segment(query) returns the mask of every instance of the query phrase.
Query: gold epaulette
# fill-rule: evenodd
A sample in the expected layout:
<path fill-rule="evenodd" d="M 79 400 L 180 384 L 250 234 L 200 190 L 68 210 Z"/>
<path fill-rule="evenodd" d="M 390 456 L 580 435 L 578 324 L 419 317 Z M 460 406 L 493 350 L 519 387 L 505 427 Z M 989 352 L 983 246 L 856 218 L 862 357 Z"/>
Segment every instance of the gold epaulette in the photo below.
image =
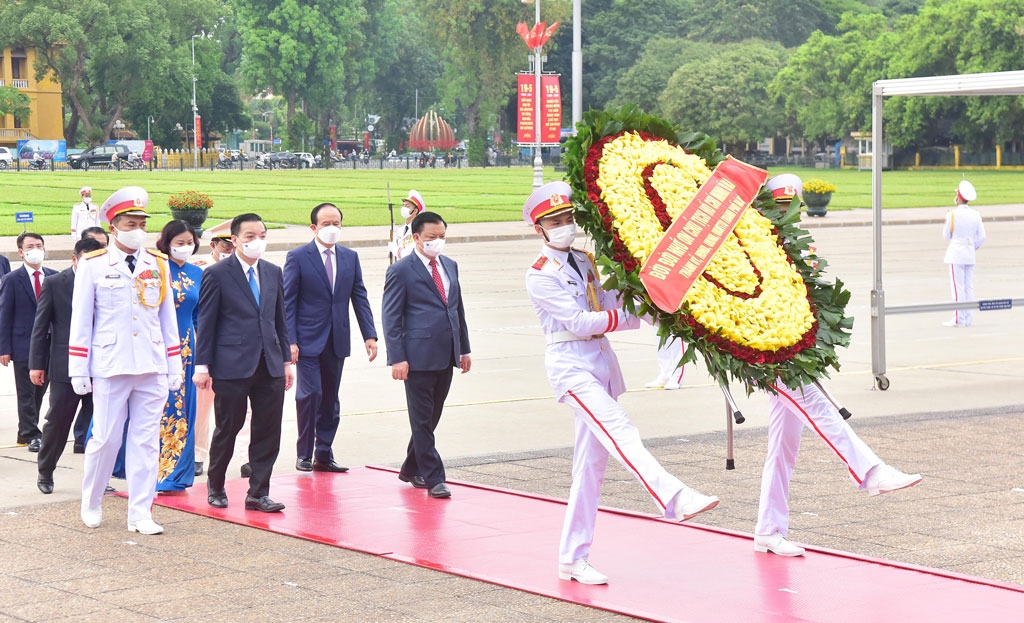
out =
<path fill-rule="evenodd" d="M 92 259 L 92 258 L 101 256 L 107 253 L 109 251 L 105 248 L 101 248 L 103 249 L 99 249 L 85 253 L 83 257 L 87 259 Z"/>
<path fill-rule="evenodd" d="M 156 257 L 166 260 L 168 257 L 167 255 L 157 249 L 147 249 L 145 250 Z"/>

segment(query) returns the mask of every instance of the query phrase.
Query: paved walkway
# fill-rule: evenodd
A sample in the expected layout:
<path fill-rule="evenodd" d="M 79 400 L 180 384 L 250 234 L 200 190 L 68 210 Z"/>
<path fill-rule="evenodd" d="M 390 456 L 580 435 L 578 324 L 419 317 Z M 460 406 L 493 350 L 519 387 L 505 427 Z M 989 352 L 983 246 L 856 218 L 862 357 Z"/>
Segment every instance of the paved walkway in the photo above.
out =
<path fill-rule="evenodd" d="M 943 313 L 895 316 L 887 324 L 890 390 L 873 391 L 870 370 L 869 310 L 871 229 L 867 227 L 829 227 L 845 212 L 809 222 L 820 250 L 854 294 L 849 310 L 857 318 L 851 347 L 842 353 L 843 368 L 827 385 L 855 413 L 851 424 L 879 455 L 902 469 L 924 473 L 924 483 L 909 491 L 871 498 L 854 490 L 833 454 L 807 433 L 792 487 L 792 540 L 1024 585 L 1024 478 L 1019 459 L 1024 426 L 1024 342 L 1019 310 L 978 314 L 972 330 L 942 328 Z M 0 621 L 134 621 L 163 620 L 286 621 L 315 617 L 346 621 L 611 621 L 620 617 L 429 570 L 164 509 L 155 514 L 168 533 L 153 538 L 130 534 L 124 528 L 125 502 L 117 497 L 105 500 L 103 527 L 87 530 L 78 519 L 81 455 L 64 454 L 52 496 L 35 490 L 35 457 L 22 447 L 0 447 Z M 571 413 L 553 401 L 543 373 L 543 340 L 522 290 L 522 276 L 539 247 L 526 226 L 511 224 L 452 225 L 451 255 L 460 263 L 473 347 L 474 371 L 456 377 L 437 439 L 452 478 L 565 497 L 570 484 Z M 642 390 L 654 370 L 654 332 L 645 327 L 613 336 L 630 392 L 622 400 L 657 458 L 690 485 L 720 497 L 723 504 L 697 521 L 750 533 L 753 528 L 764 447 L 766 402 L 763 396 L 738 397 L 748 422 L 736 429 L 736 471 L 726 471 L 722 396 L 699 365 L 688 368 L 684 390 L 673 392 Z M 395 464 L 402 456 L 408 434 L 403 394 L 382 363 L 351 357 L 342 382 L 342 423 L 334 450 L 342 464 Z M 937 223 L 945 210 L 911 212 L 923 221 L 886 229 L 888 303 L 945 301 L 949 293 Z M 1024 206 L 1006 208 L 1004 222 L 992 224 L 978 271 L 978 296 L 1020 295 Z M 609 506 L 654 512 L 643 490 L 617 465 L 610 466 L 601 501 Z M 378 311 L 386 261 L 377 247 L 359 249 L 373 309 Z M 13 442 L 16 430 L 13 379 L 0 371 L 0 444 Z M 278 474 L 294 469 L 294 401 L 288 395 Z M 461 230 L 529 238 L 482 243 L 456 242 Z M 347 240 L 377 241 L 382 228 L 346 228 Z M 290 236 L 295 245 L 310 239 L 306 229 L 271 231 L 271 238 Z M 657 573 L 657 560 L 636 561 Z M 270 261 L 283 262 L 281 250 L 270 253 Z"/>

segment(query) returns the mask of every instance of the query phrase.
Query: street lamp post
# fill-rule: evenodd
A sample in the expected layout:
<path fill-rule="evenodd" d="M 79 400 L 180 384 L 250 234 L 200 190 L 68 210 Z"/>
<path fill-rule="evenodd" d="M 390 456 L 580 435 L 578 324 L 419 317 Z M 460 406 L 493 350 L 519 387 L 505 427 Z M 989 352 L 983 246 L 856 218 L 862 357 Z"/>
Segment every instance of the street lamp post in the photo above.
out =
<path fill-rule="evenodd" d="M 581 27 L 581 0 L 573 0 L 573 33 L 572 66 L 572 124 L 573 136 L 576 131 L 576 124 L 581 121 L 583 108 L 582 99 L 582 76 Z"/>
<path fill-rule="evenodd" d="M 535 117 L 534 130 L 535 134 L 534 157 L 534 169 L 533 188 L 538 188 L 543 185 L 543 164 L 541 152 L 541 107 L 542 103 L 541 90 L 542 58 L 542 44 L 539 43 L 534 49 L 534 70 L 535 78 L 533 103 L 534 101 Z M 540 23 L 540 0 L 521 0 L 526 4 L 534 3 L 535 7 L 535 25 Z"/>
<path fill-rule="evenodd" d="M 204 36 L 204 34 L 197 34 L 191 36 L 192 58 L 192 79 L 193 91 L 191 103 L 192 107 L 194 136 L 192 147 L 194 158 L 194 168 L 198 169 L 198 152 L 196 148 L 196 143 L 200 140 L 198 134 L 199 129 L 195 121 L 198 117 L 198 112 L 196 96 L 196 88 L 197 78 L 195 74 L 195 38 L 199 36 Z"/>
<path fill-rule="evenodd" d="M 270 151 L 273 151 L 273 147 L 274 145 L 273 140 L 273 136 L 272 123 L 268 120 L 268 116 L 272 115 L 272 111 L 266 111 L 262 113 L 263 120 L 268 124 L 270 132 Z"/>
<path fill-rule="evenodd" d="M 150 116 L 147 116 L 147 140 L 151 140 L 150 125 L 153 120 L 154 122 L 154 117 Z"/>

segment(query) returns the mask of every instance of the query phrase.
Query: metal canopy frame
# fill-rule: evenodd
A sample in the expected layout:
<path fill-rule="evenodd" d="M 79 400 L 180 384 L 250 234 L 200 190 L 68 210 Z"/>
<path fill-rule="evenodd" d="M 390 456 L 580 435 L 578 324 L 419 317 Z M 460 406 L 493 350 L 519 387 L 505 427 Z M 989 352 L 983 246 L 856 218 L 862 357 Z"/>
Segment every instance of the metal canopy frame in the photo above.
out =
<path fill-rule="evenodd" d="M 872 185 L 873 271 L 873 287 L 871 293 L 871 310 L 872 370 L 878 389 L 885 390 L 890 386 L 886 376 L 885 347 L 885 319 L 886 311 L 882 277 L 882 173 L 883 159 L 874 156 L 880 152 L 884 154 L 883 125 L 883 97 L 1024 95 L 1024 70 L 971 74 L 880 80 L 872 84 Z M 978 302 L 905 306 L 891 309 L 889 313 L 908 313 L 954 309 L 976 308 Z"/>

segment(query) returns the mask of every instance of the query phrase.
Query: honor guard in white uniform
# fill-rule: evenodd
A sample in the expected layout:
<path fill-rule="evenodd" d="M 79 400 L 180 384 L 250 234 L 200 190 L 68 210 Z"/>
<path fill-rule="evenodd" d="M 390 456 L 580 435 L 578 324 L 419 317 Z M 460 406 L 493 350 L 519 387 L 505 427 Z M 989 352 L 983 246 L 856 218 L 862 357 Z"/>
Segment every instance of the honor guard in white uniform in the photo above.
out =
<path fill-rule="evenodd" d="M 659 376 L 646 384 L 646 388 L 661 388 L 667 390 L 677 390 L 682 387 L 685 371 L 685 367 L 681 362 L 684 344 L 680 338 L 674 338 L 658 348 L 657 355 L 657 361 L 659 369 Z"/>
<path fill-rule="evenodd" d="M 949 243 L 943 261 L 950 266 L 951 289 L 954 302 L 976 301 L 974 293 L 974 271 L 976 260 L 976 250 L 982 246 L 986 238 L 986 234 L 980 214 L 967 204 L 977 198 L 976 190 L 970 182 L 963 180 L 958 186 L 955 197 L 956 207 L 947 213 L 943 230 L 943 236 Z M 970 327 L 973 321 L 973 309 L 956 310 L 953 319 L 942 324 L 946 326 L 959 327 Z"/>
<path fill-rule="evenodd" d="M 158 471 L 160 422 L 169 391 L 176 391 L 182 383 L 182 365 L 176 317 L 166 256 L 157 251 L 144 249 L 148 194 L 140 187 L 127 187 L 116 192 L 101 206 L 101 219 L 109 225 L 114 244 L 103 250 L 84 255 L 76 270 L 69 344 L 69 372 L 74 390 L 79 394 L 94 393 L 93 435 L 86 446 L 81 513 L 82 520 L 90 529 L 101 525 L 101 502 L 121 444 L 126 418 L 130 412 L 126 443 L 126 472 L 128 488 L 128 530 L 153 535 L 164 530 L 152 520 L 151 510 Z"/>
<path fill-rule="evenodd" d="M 414 218 L 425 210 L 425 205 L 422 197 L 418 191 L 410 190 L 407 197 L 402 200 L 401 213 L 404 223 L 393 227 L 391 240 L 388 246 L 389 255 L 396 261 L 409 254 L 416 247 L 412 237 L 411 223 Z"/>
<path fill-rule="evenodd" d="M 571 488 L 559 549 L 559 578 L 589 584 L 605 584 L 608 578 L 590 566 L 587 559 L 593 540 L 600 490 L 609 455 L 613 456 L 641 483 L 665 517 L 684 521 L 717 505 L 719 499 L 698 493 L 667 472 L 645 448 L 638 431 L 616 399 L 626 388 L 616 356 L 604 334 L 617 330 L 638 328 L 639 319 L 624 312 L 616 294 L 602 289 L 592 255 L 570 247 L 576 234 L 569 184 L 554 181 L 534 191 L 524 206 L 523 217 L 546 242 L 526 276 L 526 288 L 547 340 L 545 366 L 557 400 L 574 409 L 575 438 Z"/>
<path fill-rule="evenodd" d="M 755 551 L 786 556 L 802 556 L 805 549 L 787 540 L 789 521 L 788 495 L 790 482 L 800 444 L 802 431 L 806 426 L 822 439 L 845 465 L 854 485 L 872 495 L 887 493 L 915 485 L 923 479 L 919 474 L 908 475 L 884 463 L 855 433 L 829 399 L 813 383 L 793 389 L 778 381 L 773 388 L 778 392 L 770 395 L 767 454 L 763 470 L 754 544 Z M 777 203 L 787 204 L 802 193 L 802 182 L 796 175 L 783 174 L 769 180 L 766 185 Z"/>
<path fill-rule="evenodd" d="M 71 220 L 71 234 L 73 241 L 77 241 L 81 239 L 81 232 L 88 228 L 98 226 L 100 222 L 99 211 L 98 207 L 92 202 L 92 191 L 91 187 L 85 186 L 80 189 L 81 202 L 75 204 L 72 209 Z"/>

